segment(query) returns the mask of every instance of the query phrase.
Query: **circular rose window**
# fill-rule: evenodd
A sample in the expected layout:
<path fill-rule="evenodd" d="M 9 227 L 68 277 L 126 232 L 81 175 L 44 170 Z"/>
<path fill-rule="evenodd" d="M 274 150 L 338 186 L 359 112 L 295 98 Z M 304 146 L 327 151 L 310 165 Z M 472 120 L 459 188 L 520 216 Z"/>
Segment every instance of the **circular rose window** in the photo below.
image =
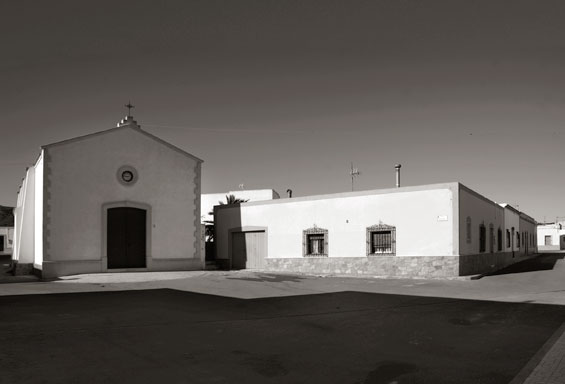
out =
<path fill-rule="evenodd" d="M 120 167 L 117 173 L 117 178 L 119 182 L 123 185 L 129 186 L 135 184 L 136 180 L 137 182 L 138 176 L 137 172 L 134 167 L 128 166 L 124 166 Z"/>

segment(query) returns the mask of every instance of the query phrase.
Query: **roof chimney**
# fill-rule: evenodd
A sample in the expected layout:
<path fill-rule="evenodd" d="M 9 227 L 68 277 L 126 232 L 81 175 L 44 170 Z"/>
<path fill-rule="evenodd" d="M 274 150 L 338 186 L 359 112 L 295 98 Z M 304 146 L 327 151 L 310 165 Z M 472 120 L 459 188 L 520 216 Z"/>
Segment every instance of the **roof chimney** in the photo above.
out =
<path fill-rule="evenodd" d="M 400 186 L 400 172 L 401 164 L 397 164 L 395 165 L 396 175 L 396 187 L 399 188 Z"/>

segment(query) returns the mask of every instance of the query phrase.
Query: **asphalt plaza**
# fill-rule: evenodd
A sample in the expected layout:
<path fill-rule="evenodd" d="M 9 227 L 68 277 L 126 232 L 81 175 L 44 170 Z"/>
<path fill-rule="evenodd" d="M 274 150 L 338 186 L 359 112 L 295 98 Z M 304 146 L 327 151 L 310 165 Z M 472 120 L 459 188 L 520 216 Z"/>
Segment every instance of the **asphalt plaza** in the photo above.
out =
<path fill-rule="evenodd" d="M 412 281 L 324 278 L 254 273 L 195 274 L 191 279 L 158 280 L 119 287 L 115 279 L 99 284 L 101 277 L 75 277 L 57 282 L 41 283 L 4 284 L 0 288 L 45 292 L 64 289 L 68 293 L 4 295 L 0 299 L 0 383 L 7 383 L 297 383 L 309 382 L 342 383 L 508 383 L 521 373 L 565 322 L 565 306 L 534 303 L 529 292 L 518 297 L 509 280 L 522 287 L 524 279 L 532 278 L 540 283 L 531 289 L 539 291 L 545 283 L 549 293 L 555 291 L 554 280 L 563 274 L 558 268 L 549 269 L 546 256 L 538 261 L 538 271 L 527 264 L 513 268 L 519 273 L 495 276 L 475 281 Z M 514 294 L 505 302 L 488 299 L 488 295 L 498 283 L 498 295 L 506 290 Z M 482 299 L 467 299 L 449 296 L 473 295 L 482 286 Z M 197 293 L 195 287 L 204 287 L 207 293 Z M 81 279 L 89 282 L 82 285 L 83 293 L 79 289 Z M 360 292 L 363 287 L 368 290 L 388 292 Z M 411 290 L 419 294 L 397 294 Z M 229 293 L 217 294 L 228 287 Z"/>

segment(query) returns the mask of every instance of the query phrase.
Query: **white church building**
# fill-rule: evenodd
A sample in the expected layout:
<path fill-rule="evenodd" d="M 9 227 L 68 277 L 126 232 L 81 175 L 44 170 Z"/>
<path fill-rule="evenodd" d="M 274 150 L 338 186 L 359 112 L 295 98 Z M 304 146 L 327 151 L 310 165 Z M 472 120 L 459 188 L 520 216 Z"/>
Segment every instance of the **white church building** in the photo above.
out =
<path fill-rule="evenodd" d="M 13 260 L 20 273 L 33 268 L 46 278 L 72 274 L 122 271 L 203 270 L 204 262 L 202 234 L 200 222 L 201 166 L 202 160 L 146 132 L 128 115 L 113 129 L 43 146 L 35 165 L 28 168 L 20 189 L 15 210 L 15 227 Z"/>
<path fill-rule="evenodd" d="M 537 252 L 536 223 L 534 219 L 509 205 L 496 203 L 459 183 L 440 184 L 281 199 L 219 206 L 214 207 L 217 258 L 232 269 L 252 268 L 273 271 L 312 273 L 410 277 L 450 277 L 486 273 L 532 256 Z"/>

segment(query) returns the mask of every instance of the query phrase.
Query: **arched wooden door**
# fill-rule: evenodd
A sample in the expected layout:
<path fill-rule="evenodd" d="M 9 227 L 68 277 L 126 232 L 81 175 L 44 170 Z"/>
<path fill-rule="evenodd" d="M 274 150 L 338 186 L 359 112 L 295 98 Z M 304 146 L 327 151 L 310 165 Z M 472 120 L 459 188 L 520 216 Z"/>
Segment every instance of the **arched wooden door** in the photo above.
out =
<path fill-rule="evenodd" d="M 108 208 L 107 215 L 107 251 L 108 269 L 137 268 L 146 268 L 146 245 L 147 241 L 146 236 L 146 210 L 137 208 L 127 207 Z"/>

